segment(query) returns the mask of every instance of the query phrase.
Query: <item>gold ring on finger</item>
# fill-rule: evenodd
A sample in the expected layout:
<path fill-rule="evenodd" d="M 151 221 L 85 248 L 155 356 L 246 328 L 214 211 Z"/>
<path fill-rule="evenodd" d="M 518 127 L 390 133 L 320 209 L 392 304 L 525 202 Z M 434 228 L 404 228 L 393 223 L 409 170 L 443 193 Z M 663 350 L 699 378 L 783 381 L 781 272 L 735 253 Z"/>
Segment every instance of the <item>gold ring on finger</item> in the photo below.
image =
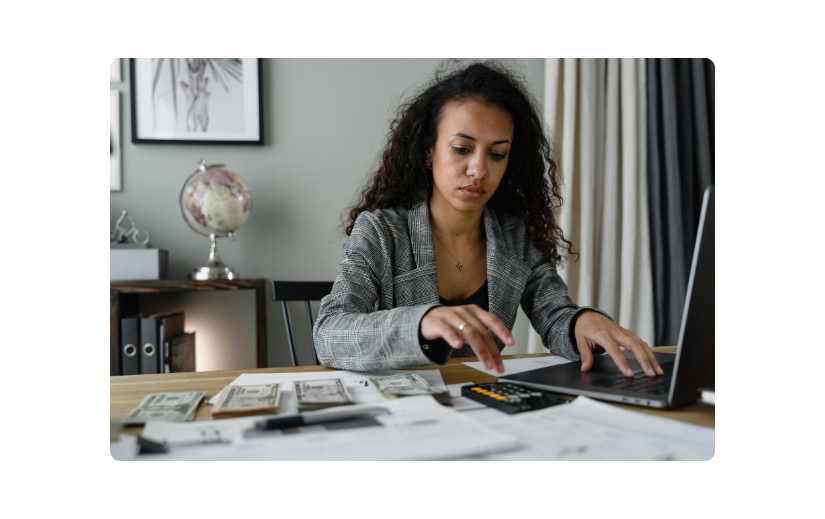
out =
<path fill-rule="evenodd" d="M 461 332 L 463 332 L 464 328 L 469 324 L 469 322 L 465 322 L 460 325 L 459 324 L 458 330 Z"/>

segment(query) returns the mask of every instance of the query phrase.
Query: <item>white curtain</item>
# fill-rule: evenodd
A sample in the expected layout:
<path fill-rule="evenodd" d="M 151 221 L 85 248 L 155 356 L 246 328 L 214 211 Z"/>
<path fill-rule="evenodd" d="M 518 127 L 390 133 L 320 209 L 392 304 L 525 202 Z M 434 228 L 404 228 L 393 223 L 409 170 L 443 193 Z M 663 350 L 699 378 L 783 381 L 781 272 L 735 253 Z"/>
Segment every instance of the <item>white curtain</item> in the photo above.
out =
<path fill-rule="evenodd" d="M 579 255 L 578 261 L 571 261 L 559 272 L 568 285 L 571 298 L 578 304 L 597 307 L 608 313 L 618 323 L 654 347 L 654 312 L 648 214 L 646 123 L 645 63 L 643 59 L 547 59 L 545 65 L 545 118 L 564 178 L 563 206 L 559 224 Z M 528 352 L 546 352 L 538 335 L 532 330 L 528 345 Z"/>

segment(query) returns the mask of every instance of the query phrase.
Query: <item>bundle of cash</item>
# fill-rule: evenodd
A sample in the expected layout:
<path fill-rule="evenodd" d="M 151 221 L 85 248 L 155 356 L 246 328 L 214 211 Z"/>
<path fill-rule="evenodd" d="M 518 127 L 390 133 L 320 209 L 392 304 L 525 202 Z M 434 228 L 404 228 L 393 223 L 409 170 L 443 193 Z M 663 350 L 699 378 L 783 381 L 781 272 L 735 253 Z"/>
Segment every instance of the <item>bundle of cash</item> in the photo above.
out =
<path fill-rule="evenodd" d="M 440 404 L 451 404 L 451 398 L 448 390 L 436 388 L 431 385 L 419 375 L 412 373 L 403 373 L 395 375 L 367 377 L 370 383 L 384 398 L 388 400 L 406 396 L 421 395 L 432 395 Z"/>
<path fill-rule="evenodd" d="M 193 421 L 197 407 L 205 395 L 205 392 L 197 392 L 158 393 L 146 395 L 139 406 L 130 412 L 120 423 L 127 425 L 141 425 L 148 421 L 154 420 L 161 421 Z"/>
<path fill-rule="evenodd" d="M 341 379 L 330 379 L 326 380 L 318 380 L 294 381 L 294 398 L 296 407 L 299 412 L 323 409 L 329 407 L 345 405 L 353 405 L 355 402 Z"/>
<path fill-rule="evenodd" d="M 239 386 L 228 385 L 222 390 L 218 401 L 214 406 L 212 412 L 212 418 L 222 418 L 248 416 L 277 413 L 281 393 L 279 384 Z"/>

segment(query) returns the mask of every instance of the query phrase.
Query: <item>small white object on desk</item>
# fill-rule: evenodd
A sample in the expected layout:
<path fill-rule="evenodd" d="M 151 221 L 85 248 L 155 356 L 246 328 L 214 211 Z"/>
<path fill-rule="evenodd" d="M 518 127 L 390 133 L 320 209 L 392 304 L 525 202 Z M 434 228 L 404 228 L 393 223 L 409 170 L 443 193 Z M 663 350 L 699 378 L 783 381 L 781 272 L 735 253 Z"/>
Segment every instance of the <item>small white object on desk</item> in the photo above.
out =
<path fill-rule="evenodd" d="M 461 383 L 457 384 L 452 384 L 447 386 L 452 399 L 451 404 L 447 407 L 453 410 L 459 412 L 467 411 L 477 409 L 483 409 L 487 407 L 483 403 L 473 400 L 462 395 L 461 388 L 465 386 L 469 386 L 476 385 L 473 383 Z"/>
<path fill-rule="evenodd" d="M 700 394 L 701 394 L 700 398 L 701 398 L 700 402 L 715 406 L 715 387 L 706 387 L 704 388 L 699 388 Z"/>

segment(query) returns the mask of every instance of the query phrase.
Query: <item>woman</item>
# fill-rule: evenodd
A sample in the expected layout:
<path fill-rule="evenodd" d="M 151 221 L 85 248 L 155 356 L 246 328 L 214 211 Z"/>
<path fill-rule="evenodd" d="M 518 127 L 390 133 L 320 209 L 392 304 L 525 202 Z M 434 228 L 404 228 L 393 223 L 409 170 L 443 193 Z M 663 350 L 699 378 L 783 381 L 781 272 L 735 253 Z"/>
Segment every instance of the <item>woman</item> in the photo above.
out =
<path fill-rule="evenodd" d="M 561 205 L 560 178 L 535 105 L 524 86 L 510 72 L 496 64 L 474 64 L 437 79 L 417 97 L 398 111 L 379 169 L 350 214 L 349 235 L 332 292 L 323 299 L 314 331 L 315 349 L 321 363 L 328 367 L 360 371 L 443 364 L 451 357 L 477 356 L 487 368 L 503 372 L 500 350 L 515 343 L 510 332 L 520 303 L 547 348 L 559 355 L 582 362 L 582 372 L 591 368 L 593 355 L 608 352 L 625 375 L 634 376 L 618 346 L 631 350 L 647 375 L 664 374 L 646 344 L 629 331 L 618 326 L 600 310 L 577 306 L 571 301 L 555 267 L 570 254 L 570 246 L 556 222 L 553 208 Z"/>

